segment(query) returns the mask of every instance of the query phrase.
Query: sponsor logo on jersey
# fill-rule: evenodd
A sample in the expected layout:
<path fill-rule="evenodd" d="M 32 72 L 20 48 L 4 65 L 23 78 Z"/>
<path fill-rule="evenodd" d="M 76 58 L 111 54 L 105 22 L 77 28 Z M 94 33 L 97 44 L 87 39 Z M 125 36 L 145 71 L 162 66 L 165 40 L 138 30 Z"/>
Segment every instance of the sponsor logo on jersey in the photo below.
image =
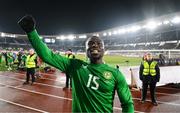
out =
<path fill-rule="evenodd" d="M 112 77 L 112 73 L 107 71 L 105 72 L 104 72 L 103 76 L 104 74 L 104 78 L 109 79 L 113 78 Z"/>

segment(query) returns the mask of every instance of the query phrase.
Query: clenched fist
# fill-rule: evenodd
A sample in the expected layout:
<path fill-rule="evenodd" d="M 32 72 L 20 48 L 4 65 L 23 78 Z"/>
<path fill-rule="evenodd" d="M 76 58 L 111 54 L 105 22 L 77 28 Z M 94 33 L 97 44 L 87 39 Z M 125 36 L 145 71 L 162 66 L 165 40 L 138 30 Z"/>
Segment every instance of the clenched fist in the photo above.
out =
<path fill-rule="evenodd" d="M 25 16 L 21 18 L 18 22 L 18 23 L 23 30 L 27 33 L 29 33 L 35 29 L 36 22 L 34 18 L 30 15 L 25 15 Z"/>

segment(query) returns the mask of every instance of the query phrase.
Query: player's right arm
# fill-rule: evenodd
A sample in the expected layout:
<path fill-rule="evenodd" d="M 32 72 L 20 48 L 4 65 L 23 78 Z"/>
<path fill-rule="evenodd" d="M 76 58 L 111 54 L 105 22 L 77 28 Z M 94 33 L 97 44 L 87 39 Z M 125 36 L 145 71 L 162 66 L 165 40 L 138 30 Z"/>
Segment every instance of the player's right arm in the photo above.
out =
<path fill-rule="evenodd" d="M 134 104 L 132 98 L 132 96 L 127 83 L 123 74 L 118 70 L 117 72 L 116 83 L 116 88 L 119 99 L 121 103 L 122 111 L 124 113 L 134 113 Z"/>
<path fill-rule="evenodd" d="M 30 42 L 33 47 L 38 55 L 42 60 L 48 64 L 53 66 L 61 70 L 62 71 L 66 72 L 67 69 L 70 64 L 70 60 L 69 59 L 57 54 L 55 54 L 48 48 L 46 44 L 44 44 L 40 38 L 40 37 L 35 28 L 35 21 L 33 17 L 28 15 L 26 16 L 24 16 L 18 23 L 21 27 L 27 34 Z"/>

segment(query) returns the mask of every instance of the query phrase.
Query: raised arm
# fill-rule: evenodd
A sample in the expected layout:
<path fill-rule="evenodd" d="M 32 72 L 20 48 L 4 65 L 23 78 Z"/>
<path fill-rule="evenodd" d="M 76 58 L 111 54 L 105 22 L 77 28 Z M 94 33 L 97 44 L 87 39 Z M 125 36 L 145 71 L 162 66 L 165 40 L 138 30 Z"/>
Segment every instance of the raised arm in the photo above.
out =
<path fill-rule="evenodd" d="M 119 99 L 121 103 L 122 111 L 124 113 L 134 113 L 134 106 L 130 90 L 129 89 L 128 85 L 123 75 L 120 71 L 117 72 L 117 76 L 116 80 L 117 80 L 116 84 L 116 88 Z"/>
<path fill-rule="evenodd" d="M 56 54 L 55 54 L 49 49 L 45 43 L 43 43 L 35 28 L 35 21 L 33 17 L 29 15 L 27 15 L 23 17 L 18 23 L 21 27 L 27 34 L 30 42 L 33 47 L 38 55 L 42 60 L 48 64 L 53 66 L 59 69 L 64 72 L 66 72 L 67 69 L 70 64 L 70 60 L 60 55 Z"/>

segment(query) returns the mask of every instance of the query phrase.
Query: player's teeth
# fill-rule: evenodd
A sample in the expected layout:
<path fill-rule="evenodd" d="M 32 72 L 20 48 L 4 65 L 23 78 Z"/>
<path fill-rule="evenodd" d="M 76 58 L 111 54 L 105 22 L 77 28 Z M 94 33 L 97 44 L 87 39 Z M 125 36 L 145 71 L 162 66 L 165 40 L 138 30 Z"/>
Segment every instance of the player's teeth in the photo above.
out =
<path fill-rule="evenodd" d="M 98 50 L 93 50 L 92 53 L 98 53 Z"/>

